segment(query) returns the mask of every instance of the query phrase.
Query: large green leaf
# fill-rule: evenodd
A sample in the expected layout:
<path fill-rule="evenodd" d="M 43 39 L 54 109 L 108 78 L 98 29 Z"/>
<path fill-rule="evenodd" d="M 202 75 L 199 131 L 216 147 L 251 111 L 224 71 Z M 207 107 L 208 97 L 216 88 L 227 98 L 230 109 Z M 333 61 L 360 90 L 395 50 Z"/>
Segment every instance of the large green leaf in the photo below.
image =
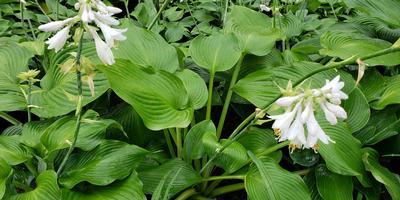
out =
<path fill-rule="evenodd" d="M 59 179 L 60 184 L 69 189 L 81 182 L 86 181 L 95 185 L 106 185 L 116 180 L 120 180 L 127 177 L 144 158 L 148 153 L 146 150 L 139 147 L 118 141 L 105 140 L 94 150 L 87 152 L 83 152 L 75 154 L 71 157 Z"/>
<path fill-rule="evenodd" d="M 384 78 L 379 72 L 376 68 L 372 68 L 365 71 L 362 79 L 360 82 L 359 87 L 365 96 L 369 103 L 370 102 L 375 100 L 379 100 L 380 96 L 384 90 L 385 88 L 385 82 Z"/>
<path fill-rule="evenodd" d="M 320 145 L 319 152 L 325 161 L 328 169 L 333 172 L 343 175 L 357 176 L 362 182 L 365 174 L 361 158 L 361 143 L 355 138 L 351 134 L 350 130 L 344 122 L 340 122 L 335 125 L 331 125 L 325 120 L 319 120 L 320 125 L 325 132 L 335 143 L 325 144 L 319 141 L 318 144 Z"/>
<path fill-rule="evenodd" d="M 237 38 L 232 34 L 225 35 L 218 33 L 212 35 L 207 37 L 203 36 L 199 36 L 192 40 L 190 47 L 190 54 L 196 64 L 203 68 L 207 69 L 213 74 L 216 72 L 228 70 L 233 67 L 240 57 L 241 56 L 241 52 L 238 46 Z"/>
<path fill-rule="evenodd" d="M 196 73 L 188 69 L 183 69 L 185 70 L 176 73 L 176 74 L 182 81 L 187 90 L 189 97 L 190 102 L 194 109 L 196 109 L 196 110 L 201 108 L 206 104 L 208 96 L 207 86 L 205 84 L 204 80 Z"/>
<path fill-rule="evenodd" d="M 17 165 L 24 162 L 32 157 L 32 152 L 19 141 L 21 137 L 17 135 L 15 136 L 1 136 L 0 134 L 0 152 L 1 158 L 5 160 L 8 164 L 13 165 Z"/>
<path fill-rule="evenodd" d="M 133 106 L 136 111 L 142 118 L 145 124 L 149 129 L 156 130 L 160 130 L 166 128 L 179 127 L 183 128 L 190 124 L 193 116 L 193 109 L 190 104 L 188 93 L 182 81 L 174 75 L 164 70 L 157 70 L 151 67 L 145 68 L 132 63 L 126 60 L 118 60 L 113 66 L 98 66 L 107 76 L 110 81 L 111 86 L 118 96 Z"/>
<path fill-rule="evenodd" d="M 261 56 L 268 54 L 272 49 L 275 45 L 276 39 L 284 37 L 281 31 L 272 27 L 272 19 L 265 15 L 245 7 L 239 6 L 233 6 L 227 23 L 225 28 L 230 32 L 234 32 L 239 41 L 239 45 L 243 52 L 256 55 Z"/>
<path fill-rule="evenodd" d="M 374 149 L 370 148 L 366 148 L 364 149 L 363 150 L 363 161 L 367 170 L 371 172 L 375 179 L 380 182 L 383 183 L 393 199 L 400 199 L 400 176 L 391 172 L 386 168 L 380 165 L 379 160 L 379 154 Z"/>
<path fill-rule="evenodd" d="M 57 176 L 55 172 L 53 171 L 46 171 L 42 173 L 37 177 L 36 181 L 36 185 L 37 185 L 35 189 L 29 192 L 14 195 L 9 197 L 8 199 L 11 200 L 45 200 L 43 199 L 50 200 L 59 200 L 61 196 L 61 194 L 57 181 Z"/>
<path fill-rule="evenodd" d="M 92 150 L 93 149 L 100 144 L 105 137 L 106 131 L 109 128 L 113 127 L 122 130 L 122 126 L 115 121 L 110 119 L 100 119 L 95 111 L 89 109 L 82 117 L 80 128 L 77 140 L 76 147 L 80 148 L 86 151 Z M 61 149 L 68 148 L 73 140 L 75 132 L 76 121 L 76 117 L 71 116 L 67 116 L 58 120 L 45 129 L 41 137 L 41 141 L 48 151 L 49 152 Z"/>
<path fill-rule="evenodd" d="M 40 139 L 44 132 L 55 120 L 56 119 L 47 119 L 49 120 L 32 121 L 24 124 L 22 129 L 21 138 L 21 142 L 30 147 L 34 148 L 38 148 L 42 145 Z"/>
<path fill-rule="evenodd" d="M 208 120 L 206 120 L 199 123 L 198 123 L 190 129 L 185 138 L 184 144 L 185 154 L 188 158 L 193 159 L 199 159 L 204 156 L 205 152 L 202 140 L 204 134 L 208 133 L 216 135 L 216 130 L 215 126 L 212 121 Z"/>
<path fill-rule="evenodd" d="M 308 187 L 310 191 L 311 197 L 311 199 L 316 200 L 323 200 L 323 199 L 320 195 L 318 191 L 317 185 L 316 183 L 316 179 L 314 170 L 312 170 L 306 175 L 305 175 L 303 179 L 306 184 Z"/>
<path fill-rule="evenodd" d="M 378 100 L 371 103 L 371 107 L 377 110 L 380 110 L 384 108 L 388 105 L 395 104 L 399 104 L 400 102 L 400 75 L 395 75 L 397 76 L 387 77 L 385 78 L 386 85 L 383 92 Z"/>
<path fill-rule="evenodd" d="M 324 48 L 319 51 L 323 55 L 327 55 L 333 57 L 338 57 L 342 59 L 346 59 L 356 55 L 358 57 L 363 56 L 388 48 L 392 46 L 392 44 L 386 41 L 378 39 L 370 38 L 362 37 L 364 38 L 356 38 L 350 34 L 336 31 L 337 32 L 327 32 L 321 36 L 321 44 Z M 392 66 L 400 64 L 400 52 L 393 52 L 395 53 L 390 53 L 380 56 L 365 60 L 364 62 L 372 66 L 379 65 L 383 65 Z"/>
<path fill-rule="evenodd" d="M 19 86 L 19 81 L 17 77 L 18 73 L 24 72 L 28 70 L 28 62 L 33 55 L 29 50 L 23 47 L 19 46 L 15 43 L 2 40 L 0 43 L 0 111 L 11 111 L 20 110 L 26 108 L 26 102 L 24 97 Z"/>
<path fill-rule="evenodd" d="M 145 67 L 149 66 L 171 72 L 175 72 L 179 67 L 178 57 L 175 48 L 167 43 L 161 36 L 153 32 L 136 26 L 132 23 L 127 20 L 123 23 L 123 27 L 129 29 L 124 34 L 128 39 L 120 43 L 118 47 L 113 51 L 116 58 L 121 58 L 130 60 L 133 63 L 140 66 Z"/>
<path fill-rule="evenodd" d="M 252 166 L 246 175 L 245 182 L 245 186 L 247 194 L 249 199 L 259 200 L 264 199 L 286 200 L 299 199 L 305 200 L 311 198 L 307 187 L 299 175 L 294 174 L 287 171 L 282 168 L 277 164 L 275 160 L 269 157 L 264 157 L 260 159 L 250 152 L 249 154 L 255 165 Z"/>
<path fill-rule="evenodd" d="M 37 107 L 32 108 L 32 112 L 40 117 L 47 118 L 64 115 L 76 109 L 77 92 L 76 77 L 75 73 L 64 73 L 59 66 L 68 60 L 73 58 L 70 53 L 76 51 L 76 47 L 70 47 L 50 56 L 50 63 L 46 71 L 46 75 L 42 79 L 40 83 L 41 88 L 37 89 L 32 92 L 32 105 L 37 106 Z M 84 81 L 83 88 L 83 98 L 82 105 L 84 106 L 96 99 L 106 91 L 110 87 L 106 78 L 103 73 L 97 73 L 93 81 L 94 83 L 94 96 L 91 95 L 90 89 L 88 84 Z M 88 43 L 84 43 L 83 46 L 82 54 L 89 59 L 95 64 L 99 63 L 94 45 Z"/>
<path fill-rule="evenodd" d="M 348 96 L 350 97 L 345 101 L 344 102 L 343 106 L 347 113 L 348 114 L 347 123 L 352 133 L 359 130 L 365 126 L 368 122 L 370 115 L 370 110 L 368 102 L 361 90 L 357 88 L 355 88 Z"/>
<path fill-rule="evenodd" d="M 170 198 L 179 192 L 201 181 L 201 176 L 189 165 L 185 162 L 179 159 L 174 159 L 168 161 L 157 167 L 145 170 L 146 171 L 139 172 L 139 177 L 143 182 L 144 186 L 143 188 L 145 193 L 152 194 L 155 190 L 164 176 L 166 176 L 165 181 L 166 185 L 170 185 L 170 191 L 168 194 L 168 198 Z M 164 187 L 162 195 L 167 188 L 168 187 Z M 179 177 L 172 181 L 175 176 Z"/>
<path fill-rule="evenodd" d="M 293 66 L 284 66 L 276 67 L 273 69 L 262 69 L 254 72 L 239 80 L 234 89 L 235 92 L 259 108 L 263 108 L 267 105 L 272 104 L 270 103 L 282 94 L 277 86 L 277 83 L 281 88 L 285 88 L 289 80 L 293 83 L 307 76 L 315 71 L 320 70 L 323 66 L 317 63 L 307 62 L 301 62 L 297 63 L 293 63 Z M 349 93 L 354 87 L 354 79 L 348 74 L 342 71 L 337 72 L 333 70 L 329 70 L 318 73 L 312 76 L 308 79 L 311 83 L 311 87 L 320 87 L 324 85 L 326 79 L 331 79 L 338 75 L 341 75 L 341 79 L 345 81 L 344 92 Z"/>
<path fill-rule="evenodd" d="M 235 141 L 225 148 L 217 157 L 213 162 L 216 165 L 224 169 L 228 173 L 232 173 L 236 171 L 242 167 L 247 163 L 248 157 L 245 149 L 239 142 Z M 212 132 L 205 132 L 202 139 L 205 151 L 211 157 L 222 148 L 222 146 L 231 141 L 228 139 L 222 139 L 219 144 L 216 134 Z"/>
<path fill-rule="evenodd" d="M 2 199 L 5 193 L 7 186 L 7 182 L 9 178 L 13 173 L 13 169 L 11 167 L 6 161 L 1 158 L 0 159 L 0 194 L 0 198 Z"/>
<path fill-rule="evenodd" d="M 89 200 L 144 200 L 146 199 L 143 193 L 142 189 L 143 185 L 139 178 L 137 172 L 133 171 L 130 176 L 123 180 L 114 182 L 112 184 L 105 186 L 89 186 L 86 190 L 81 192 L 79 191 L 75 191 L 66 189 L 62 189 L 62 200 L 80 200 L 84 199 Z"/>
<path fill-rule="evenodd" d="M 347 6 L 354 8 L 355 8 L 360 11 L 368 14 L 372 17 L 378 18 L 379 19 L 391 25 L 392 26 L 399 28 L 400 26 L 400 22 L 396 19 L 400 19 L 400 13 L 398 12 L 400 9 L 400 2 L 396 0 L 382 0 L 378 1 L 370 0 L 344 0 Z"/>
<path fill-rule="evenodd" d="M 325 200 L 353 200 L 353 184 L 351 176 L 345 176 L 334 173 L 328 170 L 325 165 L 322 164 L 317 167 L 315 171 L 316 181 L 317 187 L 320 194 Z"/>

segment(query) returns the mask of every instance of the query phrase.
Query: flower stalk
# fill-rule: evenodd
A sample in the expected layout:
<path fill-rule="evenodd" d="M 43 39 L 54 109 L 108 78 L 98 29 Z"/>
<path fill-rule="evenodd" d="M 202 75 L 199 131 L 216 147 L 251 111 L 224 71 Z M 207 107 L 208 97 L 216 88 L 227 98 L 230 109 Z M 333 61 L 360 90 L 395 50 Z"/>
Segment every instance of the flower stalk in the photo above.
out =
<path fill-rule="evenodd" d="M 77 53 L 75 61 L 75 64 L 77 67 L 76 75 L 78 99 L 76 111 L 75 115 L 77 119 L 76 120 L 75 129 L 72 143 L 68 151 L 59 167 L 57 171 L 57 177 L 59 177 L 63 170 L 71 154 L 75 147 L 79 133 L 81 122 L 81 116 L 83 95 L 82 94 L 82 82 L 80 68 L 80 63 L 82 51 L 83 37 L 83 33 L 79 41 Z"/>

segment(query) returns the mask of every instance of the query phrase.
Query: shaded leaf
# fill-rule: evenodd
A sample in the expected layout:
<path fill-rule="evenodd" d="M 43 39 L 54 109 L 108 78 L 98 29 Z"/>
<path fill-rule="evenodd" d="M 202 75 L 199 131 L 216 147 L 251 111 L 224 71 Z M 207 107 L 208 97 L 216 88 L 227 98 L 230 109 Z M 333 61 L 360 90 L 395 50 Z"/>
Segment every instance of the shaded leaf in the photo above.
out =
<path fill-rule="evenodd" d="M 341 175 L 331 172 L 327 169 L 325 165 L 322 164 L 317 167 L 315 171 L 316 181 L 317 187 L 320 194 L 325 200 L 353 200 L 353 184 L 351 176 L 345 176 Z"/>

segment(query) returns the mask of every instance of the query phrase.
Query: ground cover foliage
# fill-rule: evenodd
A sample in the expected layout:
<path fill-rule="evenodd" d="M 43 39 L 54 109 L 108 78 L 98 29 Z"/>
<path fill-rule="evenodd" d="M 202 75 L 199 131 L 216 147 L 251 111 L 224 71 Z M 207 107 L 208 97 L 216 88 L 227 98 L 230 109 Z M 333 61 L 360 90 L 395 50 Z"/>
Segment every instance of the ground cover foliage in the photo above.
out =
<path fill-rule="evenodd" d="M 400 91 L 400 0 L 184 0 L 178 1 L 144 0 L 138 1 L 120 0 L 104 1 L 108 12 L 101 19 L 119 29 L 107 29 L 94 17 L 84 16 L 82 6 L 91 3 L 101 14 L 102 4 L 97 0 L 45 0 L 0 0 L 0 103 L 1 131 L 0 140 L 0 199 L 37 200 L 57 200 L 102 199 L 113 200 L 152 199 L 234 199 L 323 199 L 327 200 L 350 199 L 400 199 L 399 157 L 400 153 L 399 117 Z M 69 33 L 60 47 L 53 48 L 61 39 L 50 41 L 55 33 L 42 31 L 45 23 L 73 18 L 75 24 L 66 24 Z M 297 113 L 299 118 L 282 120 L 282 113 Z M 311 113 L 303 114 L 308 108 Z"/>

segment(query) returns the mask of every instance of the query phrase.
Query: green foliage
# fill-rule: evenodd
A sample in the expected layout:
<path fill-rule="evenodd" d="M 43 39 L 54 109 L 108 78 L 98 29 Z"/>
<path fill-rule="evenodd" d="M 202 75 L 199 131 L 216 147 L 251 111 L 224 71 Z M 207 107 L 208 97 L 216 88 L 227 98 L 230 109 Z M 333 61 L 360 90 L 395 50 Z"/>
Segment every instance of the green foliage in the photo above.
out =
<path fill-rule="evenodd" d="M 398 147 L 400 122 L 399 115 L 400 17 L 400 2 L 396 0 L 308 0 L 262 1 L 258 0 L 224 1 L 207 0 L 193 1 L 106 1 L 107 6 L 113 5 L 122 10 L 115 18 L 124 18 L 119 25 L 107 16 L 99 19 L 98 13 L 92 15 L 99 21 L 88 23 L 100 33 L 99 38 L 88 32 L 88 24 L 80 22 L 71 27 L 66 43 L 60 51 L 48 50 L 50 37 L 55 33 L 42 32 L 38 27 L 46 23 L 78 16 L 77 22 L 83 13 L 74 0 L 60 2 L 51 0 L 35 1 L 0 0 L 0 119 L 0 199 L 37 200 L 53 200 L 108 199 L 112 200 L 145 199 L 163 200 L 174 199 L 308 199 L 322 200 L 347 199 L 400 199 L 400 181 L 395 162 L 400 152 Z M 318 140 L 308 147 L 298 138 L 289 138 L 287 129 L 278 126 L 271 116 L 292 112 L 295 105 L 281 106 L 289 100 L 279 98 L 302 94 L 299 110 L 306 110 L 305 102 L 313 98 L 313 111 L 320 128 L 330 139 L 329 143 Z M 289 133 L 298 137 L 302 127 L 307 139 L 323 133 L 309 130 L 316 127 L 303 111 L 299 118 L 302 126 Z M 105 65 L 101 63 L 109 47 L 116 63 Z M 329 100 L 332 104 L 331 111 L 339 120 L 334 124 L 323 106 Z M 344 87 L 338 83 L 331 89 L 320 89 L 339 75 Z M 287 119 L 286 124 L 291 128 L 297 124 Z M 109 44 L 110 37 L 116 40 L 115 44 Z M 107 41 L 102 48 L 99 39 Z M 111 22 L 116 30 L 107 27 Z"/>

